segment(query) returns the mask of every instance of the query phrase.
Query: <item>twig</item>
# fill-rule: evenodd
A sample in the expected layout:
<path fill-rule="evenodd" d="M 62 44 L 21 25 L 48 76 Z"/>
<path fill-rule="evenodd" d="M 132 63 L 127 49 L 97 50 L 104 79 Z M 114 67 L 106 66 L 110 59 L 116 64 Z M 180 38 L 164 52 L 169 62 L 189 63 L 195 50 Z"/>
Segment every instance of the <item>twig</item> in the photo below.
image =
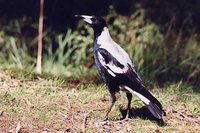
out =
<path fill-rule="evenodd" d="M 4 112 L 3 110 L 0 110 L 0 116 L 2 116 Z"/>
<path fill-rule="evenodd" d="M 179 115 L 186 119 L 187 121 L 192 122 L 198 122 L 198 121 L 197 117 L 196 119 L 188 116 L 180 112 Z"/>
<path fill-rule="evenodd" d="M 68 118 L 68 116 L 61 112 L 58 114 L 61 114 L 63 117 Z"/>
<path fill-rule="evenodd" d="M 93 110 L 85 114 L 84 118 L 84 122 L 83 125 L 84 123 L 83 128 L 83 133 L 87 132 L 86 131 L 87 123 L 87 119 L 89 115 Z"/>
<path fill-rule="evenodd" d="M 56 133 L 58 131 L 55 130 L 44 127 L 43 126 L 44 130 L 42 131 L 46 131 L 52 133 Z"/>
<path fill-rule="evenodd" d="M 34 106 L 28 99 L 24 98 L 23 99 L 27 105 L 31 108 L 35 107 Z"/>

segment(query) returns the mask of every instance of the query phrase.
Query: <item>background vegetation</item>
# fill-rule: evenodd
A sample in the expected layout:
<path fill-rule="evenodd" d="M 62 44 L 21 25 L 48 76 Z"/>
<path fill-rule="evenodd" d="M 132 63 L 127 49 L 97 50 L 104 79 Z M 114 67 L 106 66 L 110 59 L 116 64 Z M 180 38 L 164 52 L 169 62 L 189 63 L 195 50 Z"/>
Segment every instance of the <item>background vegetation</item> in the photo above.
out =
<path fill-rule="evenodd" d="M 152 1 L 148 0 L 101 0 L 97 1 L 91 0 L 45 0 L 44 9 L 43 55 L 42 64 L 42 75 L 35 74 L 36 61 L 37 57 L 38 27 L 39 11 L 40 5 L 39 1 L 32 0 L 14 0 L 10 1 L 4 0 L 0 0 L 0 100 L 0 123 L 7 121 L 7 125 L 0 127 L 0 131 L 6 127 L 6 131 L 14 123 L 18 120 L 22 122 L 22 126 L 33 131 L 42 131 L 38 129 L 45 127 L 51 128 L 53 124 L 55 126 L 51 131 L 63 129 L 75 132 L 84 132 L 87 124 L 88 131 L 95 132 L 99 131 L 99 128 L 104 127 L 102 132 L 110 129 L 109 125 L 114 125 L 114 129 L 109 131 L 117 131 L 118 125 L 122 126 L 121 130 L 126 131 L 136 131 L 137 127 L 129 130 L 128 126 L 134 127 L 134 123 L 126 123 L 126 127 L 118 123 L 112 122 L 105 126 L 100 124 L 96 130 L 95 125 L 95 120 L 102 113 L 95 110 L 106 110 L 105 104 L 110 98 L 105 90 L 105 86 L 102 86 L 94 64 L 93 53 L 93 29 L 82 21 L 77 21 L 74 17 L 75 14 L 97 15 L 105 18 L 108 24 L 110 32 L 114 40 L 120 44 L 129 54 L 146 85 L 154 89 L 154 93 L 164 105 L 167 115 L 166 119 L 169 124 L 162 131 L 171 131 L 194 132 L 199 129 L 200 120 L 199 117 L 199 93 L 193 93 L 200 90 L 200 1 L 194 0 L 178 0 L 174 1 L 170 0 L 165 1 L 157 0 Z M 146 131 L 159 132 L 161 129 L 156 126 L 152 126 L 138 129 L 140 131 Z M 115 111 L 113 116 L 120 117 L 119 111 Z M 141 120 L 138 125 L 150 125 Z M 70 121 L 72 125 L 84 124 L 80 127 L 73 126 L 71 130 Z M 124 105 L 125 97 L 122 97 L 120 105 Z M 140 107 L 141 103 L 136 102 L 136 107 Z M 89 123 L 85 121 L 89 114 Z M 76 118 L 77 113 L 82 117 Z M 90 95 L 97 95 L 91 99 Z M 187 126 L 187 131 L 182 127 Z M 83 111 L 80 107 L 86 107 Z M 87 113 L 87 109 L 93 110 Z M 66 121 L 70 125 L 65 126 Z M 40 123 L 36 127 L 34 123 Z M 5 116 L 2 117 L 4 111 Z M 34 115 L 30 113 L 34 111 Z M 26 112 L 25 117 L 23 112 Z"/>
<path fill-rule="evenodd" d="M 94 62 L 92 54 L 93 40 L 92 29 L 82 22 L 77 22 L 73 17 L 74 14 L 84 14 L 105 16 L 114 40 L 127 50 L 142 76 L 149 84 L 150 81 L 159 83 L 161 85 L 167 82 L 176 82 L 181 80 L 186 81 L 194 85 L 199 85 L 200 76 L 200 60 L 199 31 L 200 33 L 199 24 L 200 19 L 199 15 L 200 3 L 197 1 L 168 1 L 162 2 L 158 0 L 154 1 L 119 1 L 107 1 L 95 2 L 90 0 L 78 1 L 74 0 L 68 1 L 61 0 L 61 1 L 52 0 L 50 1 L 45 1 L 44 41 L 43 56 L 43 71 L 48 73 L 57 74 L 62 74 L 66 76 L 76 76 L 79 71 L 87 73 L 93 69 Z M 16 67 L 20 69 L 27 68 L 33 69 L 35 67 L 37 46 L 37 28 L 39 9 L 39 1 L 32 2 L 24 0 L 20 1 L 9 1 L 1 0 L 0 20 L 1 30 L 0 32 L 1 66 L 5 68 L 12 67 Z"/>

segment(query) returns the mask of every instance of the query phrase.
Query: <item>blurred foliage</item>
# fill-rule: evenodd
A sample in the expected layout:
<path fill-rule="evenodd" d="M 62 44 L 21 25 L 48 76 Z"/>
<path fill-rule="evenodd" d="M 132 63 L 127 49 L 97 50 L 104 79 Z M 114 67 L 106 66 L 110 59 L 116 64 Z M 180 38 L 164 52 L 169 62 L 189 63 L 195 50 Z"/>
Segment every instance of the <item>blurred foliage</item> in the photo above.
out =
<path fill-rule="evenodd" d="M 129 54 L 142 77 L 148 85 L 156 82 L 161 85 L 167 82 L 186 82 L 200 86 L 200 28 L 199 24 L 200 18 L 200 2 L 196 1 L 164 1 L 157 0 L 153 1 L 144 0 L 140 1 L 117 0 L 99 1 L 98 2 L 89 0 L 80 1 L 74 0 L 66 1 L 62 0 L 60 1 L 53 0 L 49 1 L 45 1 L 45 16 L 43 60 L 43 72 L 58 75 L 64 75 L 68 77 L 73 77 L 82 78 L 87 75 L 95 73 L 93 55 L 93 29 L 81 21 L 77 22 L 73 19 L 73 14 L 87 14 L 104 15 L 108 23 L 111 34 L 114 40 L 122 46 Z M 0 17 L 0 67 L 7 68 L 17 67 L 21 69 L 29 68 L 34 69 L 36 61 L 37 43 L 37 30 L 38 2 L 27 3 L 23 0 L 19 2 L 15 0 L 7 2 L 4 0 L 0 0 L 1 9 L 0 13 L 2 17 Z M 6 9 L 9 5 L 14 8 Z M 27 5 L 25 9 L 23 5 Z"/>
<path fill-rule="evenodd" d="M 60 74 L 65 73 L 65 75 L 70 76 L 78 74 L 77 76 L 79 77 L 84 75 L 83 70 L 87 71 L 86 68 L 91 67 L 93 59 L 92 52 L 92 46 L 93 41 L 89 36 L 85 37 L 81 35 L 76 31 L 72 32 L 70 28 L 65 35 L 61 34 L 55 35 L 55 40 L 58 45 L 57 49 L 54 52 L 52 46 L 54 45 L 51 43 L 49 43 L 49 47 L 47 47 L 47 51 L 45 55 L 44 56 L 44 71 L 47 72 L 51 72 L 54 74 Z M 52 42 L 51 38 L 49 38 L 49 41 Z M 78 67 L 78 72 L 73 72 L 77 70 Z M 77 73 L 81 72 L 80 73 L 80 74 Z"/>
<path fill-rule="evenodd" d="M 145 21 L 145 11 L 142 9 L 136 11 L 129 17 L 122 16 L 117 14 L 116 12 L 112 11 L 112 15 L 108 16 L 108 19 L 112 19 L 114 13 L 114 20 L 112 20 L 112 24 L 110 25 L 111 33 L 115 40 L 124 47 L 129 54 L 132 58 L 138 69 L 144 78 L 151 83 L 153 78 L 161 84 L 167 82 L 177 82 L 181 80 L 188 81 L 199 85 L 200 75 L 200 55 L 199 34 L 195 33 L 194 30 L 186 37 L 182 38 L 184 34 L 182 28 L 176 36 L 174 41 L 168 34 L 173 34 L 173 30 L 169 31 L 169 29 L 167 33 L 162 33 L 159 26 L 155 23 L 151 21 Z"/>

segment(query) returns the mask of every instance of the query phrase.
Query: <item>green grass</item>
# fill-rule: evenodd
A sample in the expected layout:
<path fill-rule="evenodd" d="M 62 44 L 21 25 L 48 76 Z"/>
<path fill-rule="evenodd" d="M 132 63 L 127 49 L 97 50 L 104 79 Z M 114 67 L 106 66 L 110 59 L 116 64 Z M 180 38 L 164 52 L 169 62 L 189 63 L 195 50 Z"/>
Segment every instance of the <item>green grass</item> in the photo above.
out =
<path fill-rule="evenodd" d="M 105 131 L 114 132 L 118 131 L 125 132 L 178 132 L 195 132 L 200 130 L 200 100 L 199 93 L 196 93 L 191 89 L 184 91 L 186 86 L 181 82 L 177 84 L 170 84 L 161 89 L 155 86 L 152 91 L 155 96 L 161 101 L 167 114 L 164 118 L 166 123 L 165 126 L 161 127 L 154 121 L 147 119 L 143 119 L 139 117 L 134 117 L 127 121 L 121 121 L 122 115 L 121 110 L 126 109 L 127 101 L 125 95 L 122 93 L 117 94 L 117 101 L 115 106 L 109 116 L 109 121 L 105 122 L 99 122 L 104 115 L 110 103 L 110 98 L 105 86 L 101 84 L 98 85 L 89 83 L 83 83 L 81 82 L 73 85 L 64 78 L 60 78 L 49 76 L 50 75 L 41 77 L 37 75 L 31 74 L 21 71 L 16 72 L 11 70 L 0 70 L 0 82 L 2 85 L 0 89 L 0 123 L 5 123 L 0 126 L 0 131 L 7 132 L 11 129 L 15 129 L 18 122 L 21 122 L 21 130 L 25 132 L 41 132 L 46 130 L 54 132 L 57 131 L 84 132 L 107 132 Z M 144 105 L 140 102 L 136 96 L 132 102 L 132 108 L 140 108 Z"/>

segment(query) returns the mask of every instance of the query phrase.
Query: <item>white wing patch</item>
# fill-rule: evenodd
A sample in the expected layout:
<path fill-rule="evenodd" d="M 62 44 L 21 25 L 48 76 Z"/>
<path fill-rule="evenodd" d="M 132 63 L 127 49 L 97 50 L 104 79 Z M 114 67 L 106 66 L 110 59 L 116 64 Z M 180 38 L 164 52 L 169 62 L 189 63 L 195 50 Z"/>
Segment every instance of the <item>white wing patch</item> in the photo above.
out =
<path fill-rule="evenodd" d="M 105 67 L 106 65 L 105 60 L 102 55 L 98 52 L 96 53 L 98 53 L 98 57 L 101 64 L 101 65 Z M 109 74 L 111 74 L 114 78 L 116 76 L 112 71 L 106 68 Z"/>
<path fill-rule="evenodd" d="M 137 95 L 144 103 L 148 105 L 150 102 L 150 100 L 145 97 L 137 92 L 132 90 L 132 89 L 127 86 L 121 86 L 123 87 L 131 93 Z"/>
<path fill-rule="evenodd" d="M 116 77 L 116 76 L 112 71 L 108 69 L 108 71 L 107 69 L 108 73 L 114 77 Z"/>

